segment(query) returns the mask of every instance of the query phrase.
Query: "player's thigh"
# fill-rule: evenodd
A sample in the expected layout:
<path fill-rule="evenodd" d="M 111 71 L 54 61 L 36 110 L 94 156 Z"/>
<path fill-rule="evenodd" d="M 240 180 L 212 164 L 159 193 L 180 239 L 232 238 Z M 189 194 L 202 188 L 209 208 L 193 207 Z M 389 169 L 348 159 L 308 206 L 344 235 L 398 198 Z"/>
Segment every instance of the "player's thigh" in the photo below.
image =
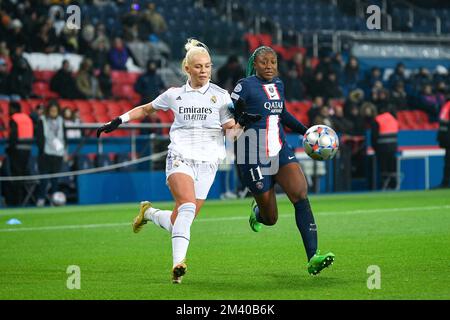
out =
<path fill-rule="evenodd" d="M 278 172 L 275 176 L 276 181 L 287 195 L 291 202 L 294 203 L 306 198 L 308 189 L 307 186 L 307 182 L 299 164 L 296 162 L 291 162 L 281 167 L 280 167 Z"/>
<path fill-rule="evenodd" d="M 195 179 L 194 183 L 195 193 L 196 199 L 201 200 L 206 200 L 210 189 L 215 179 L 216 173 L 218 169 L 218 163 L 212 163 L 206 162 L 204 163 L 200 163 L 195 165 L 194 169 L 195 173 Z"/>
<path fill-rule="evenodd" d="M 195 203 L 196 198 L 195 197 L 195 193 L 194 182 L 193 178 L 189 175 L 185 173 L 173 173 L 167 178 L 167 182 L 170 190 L 177 206 L 187 202 Z"/>
<path fill-rule="evenodd" d="M 278 218 L 278 213 L 276 197 L 274 188 L 273 187 L 264 193 L 254 194 L 254 198 L 258 206 L 260 216 L 263 220 L 266 225 L 273 225 L 277 222 Z"/>

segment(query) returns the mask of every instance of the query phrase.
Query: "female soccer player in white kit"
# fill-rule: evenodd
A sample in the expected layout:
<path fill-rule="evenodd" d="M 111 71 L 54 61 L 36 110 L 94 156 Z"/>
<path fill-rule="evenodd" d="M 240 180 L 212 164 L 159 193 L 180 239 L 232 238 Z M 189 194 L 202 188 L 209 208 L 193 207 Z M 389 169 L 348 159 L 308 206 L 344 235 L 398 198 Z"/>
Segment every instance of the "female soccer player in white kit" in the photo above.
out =
<path fill-rule="evenodd" d="M 188 77 L 186 84 L 181 87 L 170 88 L 151 102 L 137 107 L 99 128 L 97 132 L 97 137 L 103 132 L 107 133 L 114 130 L 121 124 L 132 120 L 141 119 L 157 110 L 173 110 L 175 118 L 170 130 L 170 141 L 166 163 L 166 180 L 175 201 L 174 211 L 160 210 L 152 207 L 151 203 L 147 201 L 141 202 L 140 211 L 133 223 L 133 232 L 138 232 L 149 220 L 167 230 L 172 236 L 173 263 L 172 274 L 173 283 L 180 283 L 187 269 L 185 260 L 190 239 L 190 228 L 193 221 L 203 204 L 215 177 L 219 161 L 225 157 L 224 136 L 224 130 L 235 127 L 235 120 L 229 109 L 232 103 L 229 93 L 225 90 L 210 82 L 212 62 L 207 47 L 202 43 L 194 39 L 190 39 L 185 46 L 187 52 L 181 67 Z"/>

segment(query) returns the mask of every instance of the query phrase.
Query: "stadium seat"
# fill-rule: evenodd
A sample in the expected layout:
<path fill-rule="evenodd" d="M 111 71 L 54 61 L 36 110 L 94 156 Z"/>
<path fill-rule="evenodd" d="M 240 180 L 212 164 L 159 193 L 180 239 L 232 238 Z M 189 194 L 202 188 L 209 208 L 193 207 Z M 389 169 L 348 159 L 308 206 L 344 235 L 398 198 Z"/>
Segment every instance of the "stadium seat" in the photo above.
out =
<path fill-rule="evenodd" d="M 77 108 L 76 103 L 75 105 L 75 100 L 61 99 L 59 99 L 58 102 L 62 109 L 63 108 L 68 107 L 73 110 L 76 110 Z"/>
<path fill-rule="evenodd" d="M 33 73 L 34 77 L 36 81 L 49 82 L 56 72 L 55 71 L 45 70 L 35 70 Z"/>
<path fill-rule="evenodd" d="M 113 101 L 105 101 L 105 105 L 107 113 L 110 117 L 110 118 L 114 118 L 121 115 L 123 113 L 121 105 Z"/>
<path fill-rule="evenodd" d="M 32 91 L 36 96 L 41 97 L 47 99 L 53 98 L 57 98 L 59 95 L 51 90 L 48 82 L 38 81 L 39 82 L 34 82 L 32 85 Z"/>
<path fill-rule="evenodd" d="M 90 106 L 92 111 L 94 115 L 106 115 L 107 113 L 107 108 L 105 104 L 101 101 L 97 100 L 93 100 L 91 101 L 90 102 Z"/>
<path fill-rule="evenodd" d="M 133 86 L 128 84 L 119 84 L 113 83 L 112 94 L 117 98 L 130 99 L 135 103 L 140 100 L 140 95 L 135 92 Z"/>
<path fill-rule="evenodd" d="M 134 84 L 137 80 L 140 74 L 135 72 L 130 72 L 124 71 L 115 70 L 111 71 L 111 79 L 113 84 L 123 84 L 134 85 Z"/>

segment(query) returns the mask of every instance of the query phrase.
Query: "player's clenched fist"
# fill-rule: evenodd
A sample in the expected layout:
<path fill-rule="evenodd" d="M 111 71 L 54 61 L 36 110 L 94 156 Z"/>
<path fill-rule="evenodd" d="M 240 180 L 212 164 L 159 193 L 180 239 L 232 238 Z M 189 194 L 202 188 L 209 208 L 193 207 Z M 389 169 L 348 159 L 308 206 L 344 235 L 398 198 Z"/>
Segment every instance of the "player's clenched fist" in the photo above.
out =
<path fill-rule="evenodd" d="M 100 137 L 101 133 L 103 132 L 108 133 L 113 131 L 117 129 L 122 122 L 121 118 L 119 117 L 116 118 L 97 129 L 97 138 Z"/>

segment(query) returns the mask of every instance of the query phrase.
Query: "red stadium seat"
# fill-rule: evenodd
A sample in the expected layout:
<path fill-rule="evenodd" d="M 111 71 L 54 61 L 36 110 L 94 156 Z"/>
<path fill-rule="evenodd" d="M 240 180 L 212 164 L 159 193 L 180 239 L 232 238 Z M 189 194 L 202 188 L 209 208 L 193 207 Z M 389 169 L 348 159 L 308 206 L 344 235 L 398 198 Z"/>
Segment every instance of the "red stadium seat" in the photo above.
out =
<path fill-rule="evenodd" d="M 117 98 L 128 99 L 132 101 L 132 102 L 136 104 L 138 103 L 140 99 L 140 95 L 135 92 L 133 87 L 132 85 L 122 84 L 113 84 L 112 92 L 115 97 Z"/>
<path fill-rule="evenodd" d="M 111 79 L 113 84 L 123 84 L 134 85 L 134 84 L 137 80 L 140 74 L 135 72 L 131 72 L 114 70 L 112 71 L 111 72 Z"/>
<path fill-rule="evenodd" d="M 34 82 L 32 85 L 32 91 L 36 96 L 41 97 L 46 99 L 53 98 L 57 98 L 59 95 L 56 93 L 50 90 L 49 83 L 40 81 L 38 82 Z"/>
<path fill-rule="evenodd" d="M 9 102 L 5 100 L 0 100 L 0 116 L 4 116 L 5 114 L 7 117 L 9 110 Z"/>
<path fill-rule="evenodd" d="M 122 110 L 121 105 L 113 101 L 109 101 L 111 102 L 105 102 L 107 113 L 111 118 L 114 118 L 121 115 L 123 113 Z"/>
<path fill-rule="evenodd" d="M 97 100 L 91 100 L 90 103 L 91 109 L 94 115 L 100 115 L 98 114 L 105 115 L 107 114 L 107 108 L 105 104 L 101 101 Z"/>
<path fill-rule="evenodd" d="M 93 123 L 97 122 L 96 119 L 92 113 L 86 113 L 84 114 L 80 113 L 80 119 L 82 123 Z"/>
<path fill-rule="evenodd" d="M 77 107 L 74 100 L 63 99 L 59 99 L 58 102 L 62 109 L 63 108 L 67 107 L 73 110 L 76 110 L 77 108 Z"/>
<path fill-rule="evenodd" d="M 43 70 L 37 70 L 33 72 L 34 77 L 36 81 L 50 82 L 51 78 L 53 77 L 56 72 L 55 71 Z"/>

